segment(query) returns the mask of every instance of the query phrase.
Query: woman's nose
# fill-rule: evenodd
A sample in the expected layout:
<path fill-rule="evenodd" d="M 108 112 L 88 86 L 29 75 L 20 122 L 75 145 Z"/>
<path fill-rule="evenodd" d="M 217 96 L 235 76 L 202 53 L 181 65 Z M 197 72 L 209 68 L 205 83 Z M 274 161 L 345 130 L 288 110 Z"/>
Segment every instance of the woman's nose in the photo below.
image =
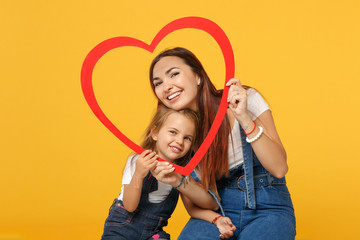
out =
<path fill-rule="evenodd" d="M 173 87 L 173 85 L 169 83 L 165 83 L 164 86 L 165 91 L 168 91 L 172 89 Z"/>

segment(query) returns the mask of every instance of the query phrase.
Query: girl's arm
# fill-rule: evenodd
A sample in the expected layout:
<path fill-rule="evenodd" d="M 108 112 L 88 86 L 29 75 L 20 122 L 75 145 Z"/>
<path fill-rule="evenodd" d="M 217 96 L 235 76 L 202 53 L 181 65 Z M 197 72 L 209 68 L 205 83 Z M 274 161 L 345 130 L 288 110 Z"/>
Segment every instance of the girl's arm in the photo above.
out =
<path fill-rule="evenodd" d="M 125 209 L 129 212 L 133 212 L 138 206 L 140 199 L 142 190 L 143 180 L 147 175 L 151 169 L 152 169 L 156 166 L 158 155 L 150 150 L 146 150 L 142 152 L 136 160 L 136 166 L 135 171 L 129 184 L 124 185 L 124 189 L 123 202 Z"/>
<path fill-rule="evenodd" d="M 241 85 L 239 79 L 232 79 L 226 84 L 230 86 L 229 93 L 229 107 L 232 113 L 227 113 L 231 123 L 235 117 L 248 134 L 253 129 L 255 130 L 247 136 L 250 140 L 255 137 L 260 133 L 259 125 L 263 128 L 263 133 L 257 140 L 251 143 L 251 145 L 256 155 L 263 166 L 273 175 L 278 178 L 284 177 L 288 170 L 287 159 L 286 153 L 276 129 L 273 117 L 270 110 L 267 110 L 260 115 L 255 121 L 256 127 L 249 114 L 247 107 L 247 91 Z"/>
<path fill-rule="evenodd" d="M 195 218 L 207 221 L 208 222 L 215 224 L 219 230 L 221 239 L 228 238 L 232 236 L 233 236 L 233 232 L 237 229 L 236 228 L 228 217 L 225 217 L 211 210 L 205 209 L 203 209 L 193 204 L 187 197 L 182 194 L 181 193 L 181 197 L 184 205 L 187 211 L 192 218 Z"/>
<path fill-rule="evenodd" d="M 205 209 L 217 210 L 219 207 L 215 199 L 206 191 L 204 189 L 200 183 L 198 183 L 190 177 L 186 178 L 179 174 L 174 172 L 174 167 L 168 162 L 158 162 L 156 168 L 152 172 L 153 176 L 159 181 L 170 185 L 175 188 L 184 196 L 185 196 L 198 206 Z"/>

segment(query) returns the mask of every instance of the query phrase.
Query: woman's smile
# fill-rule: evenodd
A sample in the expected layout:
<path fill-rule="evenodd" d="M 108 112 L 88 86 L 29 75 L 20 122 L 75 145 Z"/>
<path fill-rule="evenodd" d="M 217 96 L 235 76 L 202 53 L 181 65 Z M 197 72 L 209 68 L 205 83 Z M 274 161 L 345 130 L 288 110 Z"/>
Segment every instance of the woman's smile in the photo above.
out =
<path fill-rule="evenodd" d="M 182 91 L 178 91 L 178 92 L 173 93 L 166 98 L 171 101 L 172 100 L 177 97 L 182 93 Z"/>

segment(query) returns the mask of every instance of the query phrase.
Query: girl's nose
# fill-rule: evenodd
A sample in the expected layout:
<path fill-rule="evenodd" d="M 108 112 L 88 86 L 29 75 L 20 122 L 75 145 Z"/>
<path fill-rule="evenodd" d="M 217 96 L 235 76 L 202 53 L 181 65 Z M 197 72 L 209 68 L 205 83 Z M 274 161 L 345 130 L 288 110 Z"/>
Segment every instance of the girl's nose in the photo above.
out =
<path fill-rule="evenodd" d="M 179 144 L 181 147 L 183 145 L 184 141 L 182 137 L 177 137 L 176 141 L 178 145 Z"/>

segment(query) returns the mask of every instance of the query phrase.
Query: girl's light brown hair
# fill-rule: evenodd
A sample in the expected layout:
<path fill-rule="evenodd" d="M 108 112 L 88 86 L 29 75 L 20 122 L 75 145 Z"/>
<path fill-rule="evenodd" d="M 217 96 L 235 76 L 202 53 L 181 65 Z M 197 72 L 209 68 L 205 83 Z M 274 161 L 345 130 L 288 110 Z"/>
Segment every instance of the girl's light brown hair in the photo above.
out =
<path fill-rule="evenodd" d="M 207 136 L 219 108 L 223 90 L 217 90 L 210 80 L 201 63 L 195 55 L 190 51 L 184 48 L 176 47 L 178 48 L 169 49 L 164 51 L 154 58 L 150 66 L 150 83 L 155 95 L 155 89 L 152 83 L 154 66 L 161 58 L 168 56 L 175 56 L 181 58 L 187 65 L 191 67 L 192 71 L 200 77 L 201 82 L 198 88 L 198 92 L 196 101 L 197 103 L 199 118 L 199 129 L 201 129 L 198 133 L 196 141 L 196 148 L 198 148 Z M 216 191 L 216 178 L 219 178 L 224 175 L 228 176 L 228 137 L 231 131 L 230 123 L 226 114 L 224 119 L 212 143 L 207 152 L 199 164 L 201 181 L 205 189 L 211 188 Z M 158 101 L 158 106 L 162 106 L 162 102 Z M 242 85 L 245 89 L 250 87 Z"/>

